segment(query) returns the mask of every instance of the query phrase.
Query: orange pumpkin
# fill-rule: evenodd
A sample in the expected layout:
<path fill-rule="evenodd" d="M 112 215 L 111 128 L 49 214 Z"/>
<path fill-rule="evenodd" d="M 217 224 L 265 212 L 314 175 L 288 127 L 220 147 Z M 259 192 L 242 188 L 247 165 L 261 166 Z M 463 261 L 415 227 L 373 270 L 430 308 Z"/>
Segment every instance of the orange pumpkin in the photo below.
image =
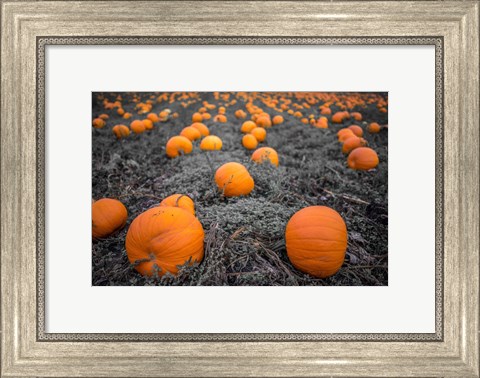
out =
<path fill-rule="evenodd" d="M 356 170 L 369 170 L 375 168 L 379 163 L 379 159 L 377 153 L 373 149 L 366 147 L 360 147 L 355 149 L 349 154 L 347 162 L 349 167 Z"/>
<path fill-rule="evenodd" d="M 245 119 L 247 115 L 242 109 L 237 110 L 235 113 L 234 112 L 236 118 L 239 119 Z"/>
<path fill-rule="evenodd" d="M 185 137 L 189 139 L 191 141 L 197 140 L 197 139 L 201 138 L 201 134 L 199 130 L 197 128 L 190 126 L 183 128 L 182 130 L 180 134 L 180 135 Z"/>
<path fill-rule="evenodd" d="M 132 131 L 136 134 L 140 134 L 144 132 L 145 130 L 145 124 L 140 120 L 135 120 L 131 122 L 130 127 Z"/>
<path fill-rule="evenodd" d="M 127 233 L 125 245 L 129 261 L 140 274 L 147 276 L 157 275 L 162 277 L 167 271 L 174 275 L 178 273 L 178 266 L 182 265 L 189 261 L 193 263 L 202 261 L 204 254 L 204 230 L 197 218 L 189 212 L 177 207 L 160 206 L 148 210 L 138 216 L 132 223 Z"/>
<path fill-rule="evenodd" d="M 118 139 L 120 139 L 126 137 L 130 134 L 130 131 L 128 127 L 124 125 L 117 125 L 112 128 L 112 130 L 113 132 L 117 138 Z"/>
<path fill-rule="evenodd" d="M 314 126 L 318 128 L 328 128 L 328 119 L 325 117 L 320 117 L 316 123 L 314 123 Z"/>
<path fill-rule="evenodd" d="M 352 112 L 351 115 L 355 120 L 359 122 L 362 121 L 362 117 L 361 113 L 357 112 Z"/>
<path fill-rule="evenodd" d="M 192 116 L 192 121 L 193 123 L 197 122 L 201 122 L 203 121 L 203 117 L 201 113 L 194 113 Z"/>
<path fill-rule="evenodd" d="M 105 121 L 101 118 L 95 118 L 92 122 L 93 127 L 98 129 L 102 128 L 106 125 Z"/>
<path fill-rule="evenodd" d="M 258 144 L 256 137 L 251 134 L 247 134 L 243 136 L 242 141 L 242 145 L 247 149 L 251 150 L 256 148 Z"/>
<path fill-rule="evenodd" d="M 202 115 L 202 119 L 204 120 L 208 120 L 211 119 L 211 115 L 208 113 L 203 113 Z"/>
<path fill-rule="evenodd" d="M 125 114 L 125 110 L 122 108 L 118 108 L 117 110 L 117 114 L 121 116 L 123 116 Z"/>
<path fill-rule="evenodd" d="M 160 206 L 164 206 L 177 207 L 181 208 L 189 212 L 194 215 L 195 215 L 195 207 L 194 203 L 192 199 L 186 195 L 182 194 L 174 194 L 170 196 L 161 201 Z"/>
<path fill-rule="evenodd" d="M 260 116 L 255 120 L 256 126 L 261 127 L 268 128 L 272 126 L 272 123 L 269 116 Z"/>
<path fill-rule="evenodd" d="M 294 267 L 301 271 L 309 274 L 315 277 L 324 278 L 334 275 L 341 267 L 344 261 L 347 245 L 347 230 L 346 225 L 339 213 L 329 207 L 321 206 L 313 206 L 304 208 L 293 215 L 286 226 L 285 237 L 287 255 Z"/>
<path fill-rule="evenodd" d="M 367 130 L 370 133 L 379 133 L 381 129 L 380 125 L 378 123 L 374 122 L 368 125 Z"/>
<path fill-rule="evenodd" d="M 155 123 L 160 121 L 160 119 L 156 113 L 149 113 L 147 116 L 147 120 L 148 118 L 151 122 Z"/>
<path fill-rule="evenodd" d="M 253 129 L 257 127 L 256 123 L 252 121 L 246 121 L 242 124 L 241 131 L 243 133 L 250 133 Z"/>
<path fill-rule="evenodd" d="M 196 122 L 192 124 L 191 127 L 193 127 L 197 129 L 203 137 L 208 136 L 210 133 L 208 127 L 204 124 L 200 122 Z"/>
<path fill-rule="evenodd" d="M 343 123 L 343 122 L 346 117 L 346 116 L 345 112 L 341 111 L 343 112 L 336 112 L 332 117 L 332 122 L 335 123 Z"/>
<path fill-rule="evenodd" d="M 325 108 L 322 108 L 320 114 L 323 115 L 331 115 L 332 113 L 331 109 L 327 107 L 323 107 Z"/>
<path fill-rule="evenodd" d="M 257 163 L 262 163 L 266 161 L 268 161 L 272 164 L 276 166 L 280 165 L 279 164 L 279 160 L 277 152 L 272 148 L 268 147 L 261 147 L 254 151 L 252 155 L 251 159 Z"/>
<path fill-rule="evenodd" d="M 146 130 L 150 130 L 153 129 L 153 122 L 149 119 L 145 119 L 142 121 L 144 125 Z"/>
<path fill-rule="evenodd" d="M 265 140 L 267 133 L 265 129 L 261 127 L 255 127 L 255 128 L 251 130 L 250 134 L 251 134 L 256 138 L 258 142 L 262 142 Z"/>
<path fill-rule="evenodd" d="M 132 116 L 132 114 L 128 112 L 127 112 L 123 114 L 123 118 L 126 119 L 130 119 Z"/>
<path fill-rule="evenodd" d="M 128 215 L 127 210 L 123 204 L 118 200 L 106 198 L 96 201 L 92 203 L 92 234 L 93 238 L 103 238 L 110 235 L 124 227 L 126 223 Z"/>
<path fill-rule="evenodd" d="M 101 114 L 97 117 L 104 120 L 105 120 L 109 119 L 109 115 L 107 114 Z"/>
<path fill-rule="evenodd" d="M 183 136 L 174 136 L 167 141 L 166 148 L 166 153 L 168 157 L 173 158 L 178 156 L 181 154 L 187 154 L 191 153 L 193 148 L 192 144 L 190 140 Z"/>
<path fill-rule="evenodd" d="M 227 118 L 226 116 L 222 114 L 219 114 L 215 116 L 213 120 L 215 121 L 213 122 L 225 123 L 227 122 Z"/>
<path fill-rule="evenodd" d="M 357 137 L 362 137 L 363 135 L 363 130 L 360 126 L 356 125 L 352 125 L 347 128 L 351 130 Z"/>
<path fill-rule="evenodd" d="M 225 164 L 218 168 L 215 174 L 215 181 L 219 190 L 227 197 L 247 195 L 254 189 L 254 181 L 247 170 L 241 163 L 231 162 Z"/>
<path fill-rule="evenodd" d="M 342 148 L 342 152 L 344 153 L 348 153 L 355 149 L 366 145 L 366 140 L 362 138 L 356 136 L 352 136 L 352 137 L 346 139 L 343 144 Z"/>
<path fill-rule="evenodd" d="M 282 123 L 284 122 L 284 118 L 281 116 L 279 115 L 277 115 L 273 117 L 272 121 L 273 125 L 283 124 Z"/>
<path fill-rule="evenodd" d="M 346 128 L 339 130 L 337 134 L 338 140 L 342 143 L 347 139 L 355 135 L 352 130 L 348 129 L 349 128 Z"/>
<path fill-rule="evenodd" d="M 220 150 L 222 147 L 222 141 L 219 137 L 212 135 L 208 135 L 210 136 L 207 136 L 202 140 L 200 145 L 200 149 L 205 150 Z"/>

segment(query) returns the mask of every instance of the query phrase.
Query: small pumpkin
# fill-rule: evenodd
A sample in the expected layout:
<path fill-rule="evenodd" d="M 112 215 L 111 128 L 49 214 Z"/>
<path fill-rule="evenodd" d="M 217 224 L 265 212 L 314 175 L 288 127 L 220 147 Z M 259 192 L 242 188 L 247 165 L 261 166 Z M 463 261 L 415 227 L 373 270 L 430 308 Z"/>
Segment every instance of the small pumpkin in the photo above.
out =
<path fill-rule="evenodd" d="M 251 134 L 256 138 L 258 142 L 263 142 L 266 138 L 267 133 L 265 129 L 261 127 L 255 127 L 255 128 L 251 130 L 250 134 Z"/>
<path fill-rule="evenodd" d="M 254 189 L 254 181 L 247 170 L 241 163 L 231 162 L 225 164 L 218 168 L 215 174 L 215 181 L 220 192 L 221 192 L 227 197 L 247 195 Z"/>
<path fill-rule="evenodd" d="M 274 165 L 277 166 L 279 165 L 279 160 L 277 152 L 272 148 L 270 147 L 261 147 L 254 151 L 252 155 L 251 159 L 257 163 L 262 163 L 266 161 L 268 161 Z"/>
<path fill-rule="evenodd" d="M 380 125 L 378 123 L 374 122 L 368 125 L 367 130 L 370 133 L 379 133 L 381 129 Z"/>
<path fill-rule="evenodd" d="M 355 135 L 352 130 L 348 129 L 349 128 L 345 128 L 343 129 L 342 129 L 337 132 L 337 135 L 339 142 L 343 143 L 345 140 Z"/>
<path fill-rule="evenodd" d="M 358 170 L 369 170 L 375 168 L 379 163 L 379 159 L 377 153 L 373 149 L 366 147 L 360 147 L 353 150 L 349 155 L 347 161 L 348 165 L 351 169 Z"/>
<path fill-rule="evenodd" d="M 214 122 L 225 123 L 227 122 L 227 118 L 226 116 L 222 114 L 219 114 L 215 116 L 213 120 Z"/>
<path fill-rule="evenodd" d="M 242 124 L 241 131 L 243 133 L 250 133 L 253 129 L 257 127 L 256 123 L 252 121 L 246 121 Z"/>
<path fill-rule="evenodd" d="M 151 122 L 156 123 L 160 121 L 160 119 L 156 113 L 149 113 L 147 116 L 147 120 L 148 118 Z"/>
<path fill-rule="evenodd" d="M 197 129 L 203 137 L 208 136 L 210 133 L 208 127 L 204 124 L 200 122 L 196 122 L 192 124 L 191 127 L 193 127 Z"/>
<path fill-rule="evenodd" d="M 131 122 L 130 127 L 132 131 L 136 134 L 140 134 L 144 132 L 146 128 L 145 129 L 145 124 L 140 120 L 135 120 Z"/>
<path fill-rule="evenodd" d="M 352 112 L 351 115 L 355 120 L 355 121 L 359 122 L 362 121 L 362 117 L 361 113 L 357 112 Z"/>
<path fill-rule="evenodd" d="M 102 119 L 105 120 L 109 119 L 109 115 L 107 114 L 101 114 L 97 117 Z"/>
<path fill-rule="evenodd" d="M 112 130 L 116 137 L 119 139 L 126 137 L 130 134 L 130 129 L 126 126 L 121 124 L 113 127 Z"/>
<path fill-rule="evenodd" d="M 106 124 L 104 120 L 101 118 L 95 118 L 92 122 L 93 127 L 99 129 L 103 128 Z"/>
<path fill-rule="evenodd" d="M 140 274 L 147 276 L 157 275 L 162 277 L 167 271 L 174 275 L 178 273 L 178 266 L 182 265 L 189 261 L 193 263 L 202 261 L 204 254 L 204 230 L 197 218 L 189 212 L 178 207 L 160 206 L 146 211 L 134 219 L 127 233 L 125 245 L 129 261 Z"/>
<path fill-rule="evenodd" d="M 183 136 L 174 136 L 167 141 L 166 148 L 166 153 L 168 157 L 173 158 L 178 156 L 183 153 L 183 154 L 187 154 L 191 153 L 193 148 L 192 144 L 190 140 Z"/>
<path fill-rule="evenodd" d="M 237 119 L 244 119 L 248 116 L 247 115 L 242 109 L 238 109 L 234 114 Z"/>
<path fill-rule="evenodd" d="M 110 235 L 124 227 L 127 221 L 128 213 L 123 203 L 115 199 L 105 198 L 92 202 L 92 238 L 103 238 Z"/>
<path fill-rule="evenodd" d="M 360 126 L 356 125 L 352 125 L 347 128 L 351 130 L 357 137 L 362 137 L 363 135 L 363 130 Z"/>
<path fill-rule="evenodd" d="M 123 118 L 126 119 L 130 119 L 132 117 L 132 113 L 126 112 L 123 114 Z"/>
<path fill-rule="evenodd" d="M 150 130 L 153 129 L 153 122 L 149 119 L 147 118 L 142 121 L 144 125 L 146 130 Z"/>
<path fill-rule="evenodd" d="M 193 123 L 197 122 L 201 122 L 203 121 L 203 117 L 201 113 L 194 113 L 192 116 L 192 121 Z"/>
<path fill-rule="evenodd" d="M 287 224 L 285 234 L 285 239 L 287 255 L 294 267 L 301 271 L 309 274 L 315 277 L 324 278 L 334 275 L 341 267 L 344 261 L 347 245 L 347 230 L 346 225 L 340 214 L 331 208 L 323 206 L 311 206 L 302 209 L 293 215 Z"/>
<path fill-rule="evenodd" d="M 160 206 L 164 206 L 177 207 L 181 208 L 189 212 L 194 215 L 195 215 L 195 206 L 194 202 L 189 196 L 182 194 L 174 194 L 170 196 L 161 201 Z"/>
<path fill-rule="evenodd" d="M 202 140 L 200 145 L 200 149 L 205 150 L 220 150 L 222 147 L 222 141 L 219 137 L 212 135 L 208 135 L 210 136 L 207 136 Z"/>
<path fill-rule="evenodd" d="M 314 126 L 318 128 L 322 128 L 323 129 L 328 128 L 328 119 L 325 117 L 320 117 L 316 123 L 314 123 Z"/>
<path fill-rule="evenodd" d="M 284 122 L 284 118 L 280 115 L 277 115 L 273 117 L 272 121 L 273 125 L 283 124 L 282 123 Z"/>
<path fill-rule="evenodd" d="M 125 114 L 125 110 L 122 108 L 118 108 L 117 110 L 117 114 L 121 116 L 123 116 Z"/>
<path fill-rule="evenodd" d="M 258 144 L 256 137 L 251 134 L 247 134 L 243 136 L 242 141 L 242 145 L 247 149 L 251 150 L 256 148 Z"/>
<path fill-rule="evenodd" d="M 201 134 L 199 130 L 198 129 L 191 126 L 190 126 L 183 128 L 180 134 L 180 135 L 185 137 L 189 139 L 191 141 L 197 140 L 197 139 L 201 138 Z"/>
<path fill-rule="evenodd" d="M 255 120 L 256 126 L 261 127 L 268 128 L 272 126 L 272 123 L 270 117 L 264 115 L 259 117 Z"/>
<path fill-rule="evenodd" d="M 346 139 L 343 144 L 342 148 L 342 152 L 344 153 L 348 153 L 357 148 L 362 147 L 366 145 L 366 140 L 362 138 L 356 136 L 352 136 L 352 137 Z"/>

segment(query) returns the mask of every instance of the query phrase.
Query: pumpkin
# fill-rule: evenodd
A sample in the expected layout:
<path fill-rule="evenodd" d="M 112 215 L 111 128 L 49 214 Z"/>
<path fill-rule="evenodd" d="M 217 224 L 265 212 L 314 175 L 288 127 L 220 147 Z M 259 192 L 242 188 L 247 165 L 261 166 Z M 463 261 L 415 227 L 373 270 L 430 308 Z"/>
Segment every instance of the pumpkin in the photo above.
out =
<path fill-rule="evenodd" d="M 117 110 L 117 114 L 121 116 L 123 116 L 125 114 L 125 110 L 122 108 L 118 108 Z"/>
<path fill-rule="evenodd" d="M 237 119 L 244 119 L 248 116 L 247 115 L 242 109 L 238 109 L 240 110 L 237 110 L 234 114 Z"/>
<path fill-rule="evenodd" d="M 144 125 L 146 130 L 150 130 L 153 129 L 153 122 L 149 119 L 145 119 L 142 121 Z"/>
<path fill-rule="evenodd" d="M 363 130 L 360 126 L 356 125 L 352 125 L 347 128 L 351 130 L 357 137 L 362 137 L 363 135 Z M 352 114 L 354 114 L 353 112 Z"/>
<path fill-rule="evenodd" d="M 366 147 L 360 147 L 353 150 L 349 155 L 347 161 L 348 165 L 351 169 L 360 170 L 369 170 L 375 168 L 379 163 L 379 159 L 377 153 L 373 149 Z"/>
<path fill-rule="evenodd" d="M 284 122 L 284 118 L 281 116 L 279 115 L 277 115 L 273 117 L 272 121 L 273 125 L 283 124 L 282 123 Z"/>
<path fill-rule="evenodd" d="M 251 130 L 250 134 L 251 134 L 256 138 L 258 142 L 263 142 L 266 138 L 267 133 L 265 129 L 261 127 L 255 127 L 255 128 Z"/>
<path fill-rule="evenodd" d="M 381 129 L 380 125 L 378 123 L 374 122 L 368 125 L 367 130 L 370 133 L 379 133 Z"/>
<path fill-rule="evenodd" d="M 195 122 L 190 126 L 196 128 L 200 133 L 203 136 L 208 136 L 210 133 L 208 127 L 202 123 L 198 122 Z"/>
<path fill-rule="evenodd" d="M 268 116 L 262 115 L 264 116 L 260 116 L 255 120 L 256 126 L 261 127 L 268 128 L 272 126 L 272 123 L 270 117 Z"/>
<path fill-rule="evenodd" d="M 101 114 L 97 117 L 104 120 L 105 120 L 109 119 L 109 115 L 107 114 Z"/>
<path fill-rule="evenodd" d="M 322 107 L 320 114 L 323 115 L 331 115 L 332 113 L 331 109 L 327 107 L 323 108 Z"/>
<path fill-rule="evenodd" d="M 130 131 L 128 127 L 124 125 L 117 125 L 112 128 L 112 130 L 113 132 L 117 138 L 118 139 L 120 139 L 126 137 L 130 134 Z"/>
<path fill-rule="evenodd" d="M 194 113 L 192 116 L 192 121 L 193 123 L 197 122 L 201 122 L 203 121 L 203 117 L 201 113 Z"/>
<path fill-rule="evenodd" d="M 213 120 L 214 120 L 214 122 L 224 123 L 227 122 L 227 118 L 226 116 L 222 114 L 219 114 L 215 116 Z"/>
<path fill-rule="evenodd" d="M 352 112 L 351 115 L 355 120 L 356 121 L 360 122 L 361 120 L 362 122 L 362 117 L 361 113 L 357 112 Z"/>
<path fill-rule="evenodd" d="M 348 113 L 341 111 L 343 112 L 336 112 L 332 117 L 332 122 L 335 123 L 343 123 L 344 119 L 348 117 L 347 116 Z"/>
<path fill-rule="evenodd" d="M 247 134 L 243 136 L 242 141 L 242 145 L 247 149 L 251 150 L 256 148 L 258 144 L 256 137 L 251 134 Z"/>
<path fill-rule="evenodd" d="M 225 107 L 221 106 L 223 107 L 219 107 L 218 112 L 218 113 L 222 115 L 225 114 L 226 110 Z"/>
<path fill-rule="evenodd" d="M 160 206 L 164 206 L 177 207 L 181 208 L 189 212 L 194 215 L 195 215 L 195 207 L 194 203 L 192 199 L 186 195 L 182 194 L 174 194 L 170 196 L 161 201 Z"/>
<path fill-rule="evenodd" d="M 200 149 L 205 150 L 220 150 L 222 147 L 222 141 L 219 137 L 212 135 L 208 135 L 210 136 L 207 136 L 202 140 L 200 145 Z"/>
<path fill-rule="evenodd" d="M 244 195 L 248 195 L 254 188 L 254 181 L 247 170 L 241 163 L 231 162 L 225 164 L 218 168 L 215 174 L 215 181 L 219 190 L 227 197 L 231 197 Z"/>
<path fill-rule="evenodd" d="M 183 154 L 187 154 L 191 153 L 193 148 L 192 144 L 190 140 L 183 136 L 174 136 L 167 141 L 166 148 L 166 153 L 168 157 L 173 158 L 178 156 L 183 153 Z"/>
<path fill-rule="evenodd" d="M 144 132 L 145 130 L 145 124 L 140 120 L 135 120 L 131 122 L 130 127 L 132 131 L 136 134 L 140 134 Z"/>
<path fill-rule="evenodd" d="M 160 206 L 148 210 L 139 215 L 132 223 L 127 233 L 125 244 L 128 258 L 130 262 L 141 275 L 148 276 L 156 275 L 163 276 L 167 271 L 176 276 L 178 272 L 178 266 L 183 265 L 187 262 L 201 262 L 204 255 L 204 230 L 197 218 L 189 212 L 178 207 Z"/>
<path fill-rule="evenodd" d="M 325 117 L 320 117 L 316 123 L 314 123 L 314 126 L 318 128 L 328 128 L 328 119 Z"/>
<path fill-rule="evenodd" d="M 352 137 L 346 139 L 343 144 L 342 148 L 342 152 L 344 153 L 348 153 L 357 148 L 362 147 L 366 145 L 366 140 L 362 138 L 356 136 L 352 136 Z"/>
<path fill-rule="evenodd" d="M 286 226 L 285 237 L 287 256 L 294 267 L 301 271 L 309 274 L 315 277 L 324 278 L 334 275 L 341 267 L 344 261 L 347 245 L 347 230 L 346 225 L 339 213 L 329 207 L 321 206 L 310 206 L 302 209 L 292 216 Z"/>
<path fill-rule="evenodd" d="M 242 124 L 241 131 L 243 133 L 250 133 L 253 129 L 257 127 L 256 123 L 252 121 L 246 121 Z"/>
<path fill-rule="evenodd" d="M 197 128 L 190 126 L 183 128 L 182 130 L 180 134 L 180 135 L 185 137 L 189 139 L 191 141 L 197 140 L 197 139 L 201 138 L 201 134 L 199 130 Z"/>
<path fill-rule="evenodd" d="M 93 127 L 98 129 L 102 128 L 106 125 L 105 121 L 101 118 L 95 118 L 92 122 Z"/>
<path fill-rule="evenodd" d="M 348 129 L 349 128 L 346 128 L 339 130 L 337 134 L 338 140 L 342 143 L 347 139 L 355 135 L 352 130 Z"/>
<path fill-rule="evenodd" d="M 211 115 L 208 113 L 203 113 L 202 115 L 202 119 L 204 120 L 208 120 L 211 119 Z"/>
<path fill-rule="evenodd" d="M 93 238 L 103 238 L 110 235 L 124 227 L 126 223 L 128 215 L 127 210 L 121 202 L 117 200 L 108 198 L 104 198 L 92 203 L 92 234 Z"/>
<path fill-rule="evenodd" d="M 132 116 L 132 114 L 128 112 L 127 112 L 123 114 L 123 118 L 126 119 L 130 119 Z"/>
<path fill-rule="evenodd" d="M 261 147 L 254 151 L 252 155 L 251 159 L 257 163 L 262 163 L 266 161 L 268 161 L 272 164 L 276 166 L 280 165 L 279 164 L 279 160 L 277 152 L 272 148 L 268 147 Z"/>
<path fill-rule="evenodd" d="M 147 120 L 148 118 L 151 122 L 156 123 L 160 121 L 160 119 L 156 113 L 149 113 L 147 116 Z"/>

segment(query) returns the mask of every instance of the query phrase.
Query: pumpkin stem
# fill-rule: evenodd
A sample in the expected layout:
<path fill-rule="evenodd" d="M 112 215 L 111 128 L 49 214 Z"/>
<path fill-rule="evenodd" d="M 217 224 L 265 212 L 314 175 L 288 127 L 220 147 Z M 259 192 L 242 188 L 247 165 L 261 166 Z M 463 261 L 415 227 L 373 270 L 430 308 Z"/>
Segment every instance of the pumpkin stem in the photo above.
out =
<path fill-rule="evenodd" d="M 181 198 L 185 196 L 186 198 L 187 196 L 183 194 L 182 194 L 180 195 L 179 195 L 175 202 L 175 207 L 179 207 L 179 202 Z"/>

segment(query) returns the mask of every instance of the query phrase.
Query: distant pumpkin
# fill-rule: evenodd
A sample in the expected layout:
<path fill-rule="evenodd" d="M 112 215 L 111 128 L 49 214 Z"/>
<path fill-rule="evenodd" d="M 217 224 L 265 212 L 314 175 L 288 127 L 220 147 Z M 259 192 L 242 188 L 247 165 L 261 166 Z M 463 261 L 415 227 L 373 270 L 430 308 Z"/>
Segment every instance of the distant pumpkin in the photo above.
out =
<path fill-rule="evenodd" d="M 101 114 L 97 117 L 102 119 L 105 120 L 109 119 L 109 115 L 107 114 Z"/>
<path fill-rule="evenodd" d="M 247 170 L 241 163 L 231 162 L 225 164 L 218 168 L 215 174 L 215 181 L 220 192 L 221 192 L 227 197 L 247 195 L 254 189 L 254 181 Z"/>
<path fill-rule="evenodd" d="M 220 150 L 222 147 L 222 140 L 218 137 L 213 135 L 209 135 L 204 138 L 201 142 L 200 147 L 203 150 Z"/>
<path fill-rule="evenodd" d="M 192 121 L 193 123 L 197 122 L 201 122 L 203 121 L 203 117 L 201 113 L 194 113 L 192 116 Z"/>
<path fill-rule="evenodd" d="M 178 274 L 178 267 L 189 261 L 193 264 L 201 262 L 204 256 L 204 230 L 197 218 L 189 212 L 177 207 L 159 206 L 148 210 L 139 215 L 131 224 L 126 236 L 125 246 L 130 263 L 134 265 L 136 270 L 144 276 L 163 275 L 168 272 L 174 275 Z"/>
<path fill-rule="evenodd" d="M 284 122 L 284 118 L 281 116 L 279 115 L 277 115 L 273 117 L 272 121 L 273 125 L 283 124 L 282 123 Z"/>
<path fill-rule="evenodd" d="M 149 119 L 146 119 L 142 120 L 142 121 L 144 125 L 146 130 L 150 130 L 153 129 L 153 122 Z"/>
<path fill-rule="evenodd" d="M 352 130 L 348 129 L 349 128 L 345 128 L 343 129 L 342 129 L 337 132 L 337 135 L 339 142 L 343 143 L 345 140 L 355 135 Z"/>
<path fill-rule="evenodd" d="M 195 205 L 193 201 L 189 196 L 182 194 L 173 194 L 161 201 L 160 206 L 164 206 L 177 207 L 181 208 L 189 212 L 194 215 L 195 215 Z"/>
<path fill-rule="evenodd" d="M 379 133 L 381 129 L 380 125 L 378 123 L 374 122 L 368 125 L 367 130 L 370 133 Z"/>
<path fill-rule="evenodd" d="M 112 131 L 118 139 L 124 138 L 130 135 L 130 130 L 127 126 L 123 125 L 119 124 L 121 125 L 117 125 L 112 128 Z"/>
<path fill-rule="evenodd" d="M 361 120 L 362 122 L 362 117 L 361 113 L 357 112 L 352 112 L 351 115 L 355 120 L 356 121 L 360 122 Z"/>
<path fill-rule="evenodd" d="M 248 116 L 247 115 L 242 109 L 237 110 L 235 113 L 234 112 L 236 118 L 239 119 L 244 119 Z"/>
<path fill-rule="evenodd" d="M 273 165 L 278 166 L 279 164 L 279 160 L 277 152 L 272 148 L 268 147 L 261 147 L 254 151 L 252 155 L 251 159 L 257 163 L 262 163 L 266 161 L 270 161 Z"/>
<path fill-rule="evenodd" d="M 124 227 L 126 223 L 128 215 L 127 210 L 121 202 L 115 199 L 104 198 L 92 203 L 92 238 L 103 238 L 110 235 Z"/>
<path fill-rule="evenodd" d="M 287 224 L 285 234 L 285 239 L 287 255 L 293 266 L 299 270 L 315 277 L 324 278 L 334 275 L 341 267 L 344 261 L 347 245 L 347 230 L 346 225 L 340 214 L 331 208 L 323 206 L 311 206 L 302 209 L 293 215 Z"/>
<path fill-rule="evenodd" d="M 270 117 L 265 115 L 257 118 L 255 122 L 256 124 L 256 126 L 261 127 L 268 128 L 272 126 L 272 123 Z"/>
<path fill-rule="evenodd" d="M 140 134 L 144 132 L 146 128 L 144 123 L 140 120 L 135 120 L 131 122 L 130 127 L 132 131 L 136 134 Z"/>
<path fill-rule="evenodd" d="M 256 137 L 251 134 L 247 134 L 243 136 L 242 141 L 242 145 L 247 149 L 251 150 L 256 148 L 258 144 Z"/>
<path fill-rule="evenodd" d="M 191 141 L 193 141 L 201 138 L 201 134 L 199 130 L 197 128 L 190 126 L 183 128 L 182 130 L 180 134 L 180 135 L 185 137 L 189 139 Z"/>
<path fill-rule="evenodd" d="M 250 133 L 253 129 L 257 127 L 256 123 L 252 121 L 246 121 L 242 124 L 241 131 L 243 133 Z"/>
<path fill-rule="evenodd" d="M 160 119 L 156 113 L 149 113 L 147 116 L 147 120 L 148 118 L 151 122 L 156 123 L 160 121 Z"/>
<path fill-rule="evenodd" d="M 227 118 L 226 116 L 222 114 L 219 114 L 215 116 L 213 120 L 215 121 L 213 122 L 225 123 L 227 122 Z"/>
<path fill-rule="evenodd" d="M 168 157 L 173 158 L 178 156 L 181 154 L 187 154 L 191 153 L 193 148 L 192 144 L 190 140 L 183 136 L 174 136 L 167 141 L 166 148 L 166 153 Z"/>
<path fill-rule="evenodd" d="M 351 130 L 357 137 L 362 137 L 363 135 L 363 130 L 360 126 L 356 125 L 352 125 L 347 128 Z"/>
<path fill-rule="evenodd" d="M 101 118 L 95 118 L 92 122 L 93 127 L 97 129 L 101 129 L 102 128 L 106 125 L 105 121 Z"/>
<path fill-rule="evenodd" d="M 369 170 L 375 168 L 379 163 L 379 159 L 377 153 L 373 149 L 366 147 L 360 147 L 353 150 L 349 155 L 347 161 L 348 165 L 351 169 L 358 170 Z"/>

